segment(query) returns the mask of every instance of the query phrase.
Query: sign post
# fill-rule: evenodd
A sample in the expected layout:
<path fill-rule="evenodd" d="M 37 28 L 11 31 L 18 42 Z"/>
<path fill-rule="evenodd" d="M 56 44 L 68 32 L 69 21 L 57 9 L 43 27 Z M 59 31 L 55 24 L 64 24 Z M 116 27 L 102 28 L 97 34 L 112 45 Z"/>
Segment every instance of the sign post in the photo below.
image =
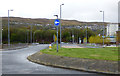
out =
<path fill-rule="evenodd" d="M 57 18 L 54 23 L 57 27 L 57 53 L 58 51 L 58 28 L 60 21 L 57 19 L 59 18 Z"/>

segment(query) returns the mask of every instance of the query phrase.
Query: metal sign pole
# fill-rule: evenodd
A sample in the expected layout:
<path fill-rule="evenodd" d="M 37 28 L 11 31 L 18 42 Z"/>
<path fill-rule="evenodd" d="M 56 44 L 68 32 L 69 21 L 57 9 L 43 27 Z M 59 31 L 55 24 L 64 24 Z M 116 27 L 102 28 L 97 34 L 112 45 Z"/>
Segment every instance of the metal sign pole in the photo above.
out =
<path fill-rule="evenodd" d="M 60 22 L 58 19 L 58 15 L 53 15 L 57 17 L 57 18 L 54 23 L 56 25 L 57 29 L 57 53 L 58 51 L 58 26 Z"/>
<path fill-rule="evenodd" d="M 86 24 L 86 45 L 87 43 L 87 22 Z"/>
<path fill-rule="evenodd" d="M 58 51 L 58 25 L 57 27 L 57 53 Z"/>

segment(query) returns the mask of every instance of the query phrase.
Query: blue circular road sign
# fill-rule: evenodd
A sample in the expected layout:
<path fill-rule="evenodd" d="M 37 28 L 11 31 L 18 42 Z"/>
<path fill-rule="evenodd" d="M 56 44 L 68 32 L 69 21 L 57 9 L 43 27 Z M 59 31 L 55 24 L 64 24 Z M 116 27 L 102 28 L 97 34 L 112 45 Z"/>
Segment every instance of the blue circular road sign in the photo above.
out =
<path fill-rule="evenodd" d="M 57 18 L 54 22 L 54 23 L 57 27 L 60 23 L 60 22 Z"/>

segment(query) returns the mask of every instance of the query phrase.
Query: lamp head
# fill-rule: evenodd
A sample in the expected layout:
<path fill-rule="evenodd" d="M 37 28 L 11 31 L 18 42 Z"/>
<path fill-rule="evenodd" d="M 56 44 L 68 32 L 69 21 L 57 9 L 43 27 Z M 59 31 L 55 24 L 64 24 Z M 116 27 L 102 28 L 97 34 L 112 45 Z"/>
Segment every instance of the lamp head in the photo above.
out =
<path fill-rule="evenodd" d="M 57 17 L 59 16 L 57 15 L 53 15 Z"/>
<path fill-rule="evenodd" d="M 102 12 L 104 13 L 104 11 L 99 11 Z"/>
<path fill-rule="evenodd" d="M 12 11 L 13 11 L 13 9 L 9 10 Z"/>
<path fill-rule="evenodd" d="M 11 10 L 7 10 L 9 11 L 13 11 L 13 9 L 9 9 Z"/>

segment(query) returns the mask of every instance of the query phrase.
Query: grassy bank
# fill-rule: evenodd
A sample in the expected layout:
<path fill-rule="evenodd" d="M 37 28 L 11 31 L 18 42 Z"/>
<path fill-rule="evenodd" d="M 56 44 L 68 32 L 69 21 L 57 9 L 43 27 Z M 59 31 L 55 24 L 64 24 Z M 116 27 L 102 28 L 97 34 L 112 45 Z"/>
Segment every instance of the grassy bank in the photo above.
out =
<path fill-rule="evenodd" d="M 117 47 L 113 47 L 101 48 L 59 48 L 59 52 L 57 54 L 56 49 L 56 45 L 55 45 L 51 48 L 53 49 L 45 49 L 40 51 L 43 53 L 52 55 L 63 56 L 69 57 L 82 58 L 94 59 L 103 60 L 109 60 L 118 61 L 118 48 Z"/>

